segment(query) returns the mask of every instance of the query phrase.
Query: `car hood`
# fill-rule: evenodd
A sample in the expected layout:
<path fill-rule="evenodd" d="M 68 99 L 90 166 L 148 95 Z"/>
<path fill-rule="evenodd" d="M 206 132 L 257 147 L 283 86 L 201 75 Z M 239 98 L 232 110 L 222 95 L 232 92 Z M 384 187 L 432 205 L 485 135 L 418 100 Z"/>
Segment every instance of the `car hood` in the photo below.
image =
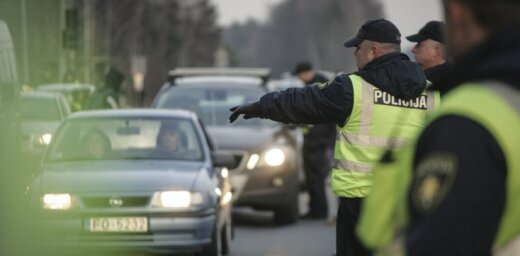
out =
<path fill-rule="evenodd" d="M 23 134 L 33 134 L 54 133 L 58 127 L 59 127 L 60 123 L 59 121 L 34 121 L 24 120 L 21 125 Z"/>
<path fill-rule="evenodd" d="M 50 193 L 54 192 L 61 193 L 65 192 L 72 193 L 85 193 L 92 192 L 96 193 L 111 192 L 140 192 L 174 190 L 191 190 L 193 187 L 199 174 L 203 171 L 203 163 L 198 162 L 160 161 L 125 160 L 123 161 L 105 161 L 64 163 L 47 165 L 43 171 L 42 186 L 42 190 L 46 193 Z"/>
<path fill-rule="evenodd" d="M 274 140 L 275 134 L 280 131 L 280 126 L 268 127 L 222 127 L 212 126 L 206 128 L 219 149 L 224 150 L 242 150 L 252 152 L 263 148 Z"/>

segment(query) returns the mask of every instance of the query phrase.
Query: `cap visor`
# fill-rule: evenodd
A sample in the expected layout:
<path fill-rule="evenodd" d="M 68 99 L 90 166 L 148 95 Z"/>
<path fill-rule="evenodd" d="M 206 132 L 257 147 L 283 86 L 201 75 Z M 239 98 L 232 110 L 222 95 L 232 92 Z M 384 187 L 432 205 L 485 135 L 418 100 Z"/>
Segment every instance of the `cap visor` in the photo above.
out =
<path fill-rule="evenodd" d="M 356 37 L 353 37 L 355 38 L 350 39 L 346 41 L 345 41 L 343 45 L 348 48 L 355 47 L 359 46 L 359 45 L 363 40 Z"/>
<path fill-rule="evenodd" d="M 427 39 L 426 36 L 419 34 L 416 34 L 406 37 L 407 40 L 411 42 L 419 42 L 423 41 Z"/>

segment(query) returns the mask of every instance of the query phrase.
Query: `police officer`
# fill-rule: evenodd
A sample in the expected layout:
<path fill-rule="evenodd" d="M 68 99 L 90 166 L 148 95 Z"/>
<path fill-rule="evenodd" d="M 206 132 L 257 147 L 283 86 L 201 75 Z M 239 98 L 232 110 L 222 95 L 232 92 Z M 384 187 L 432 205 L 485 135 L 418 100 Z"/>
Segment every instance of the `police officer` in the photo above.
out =
<path fill-rule="evenodd" d="M 366 21 L 360 29 L 357 35 L 344 43 L 344 47 L 354 47 L 358 71 L 351 74 L 344 74 L 323 85 L 289 89 L 264 95 L 258 102 L 238 106 L 231 109 L 230 122 L 235 121 L 242 113 L 246 119 L 257 117 L 288 123 L 308 123 L 312 124 L 333 122 L 337 124 L 337 140 L 335 144 L 335 164 L 332 175 L 332 186 L 334 191 L 340 198 L 337 220 L 336 243 L 337 255 L 369 255 L 369 251 L 363 247 L 354 233 L 355 227 L 363 198 L 369 193 L 371 186 L 371 172 L 373 164 L 380 158 L 386 148 L 399 146 L 412 137 L 416 131 L 422 127 L 426 110 L 433 106 L 433 101 L 423 93 L 427 83 L 424 74 L 417 64 L 410 61 L 408 57 L 400 52 L 400 32 L 394 24 L 384 19 Z"/>
<path fill-rule="evenodd" d="M 398 157 L 399 166 L 408 167 L 401 178 L 408 181 L 407 174 L 411 175 L 410 182 L 395 186 L 397 192 L 405 187 L 403 195 L 404 206 L 398 206 L 393 216 L 401 215 L 398 219 L 406 218 L 406 239 L 393 248 L 401 248 L 411 255 L 520 255 L 520 159 L 517 154 L 520 150 L 520 43 L 520 3 L 515 0 L 443 0 L 447 20 L 448 46 L 454 58 L 455 68 L 439 83 L 441 92 L 446 93 L 442 105 L 417 140 L 410 152 Z M 367 209 L 367 214 L 373 217 L 369 220 L 363 219 L 362 223 L 377 222 L 378 218 Z M 360 233 L 372 229 L 364 226 Z M 372 193 L 368 201 L 375 198 Z M 379 202 L 385 201 L 381 196 Z"/>
<path fill-rule="evenodd" d="M 436 84 L 441 76 L 448 71 L 451 65 L 447 60 L 447 53 L 445 45 L 445 38 L 444 34 L 445 28 L 445 24 L 440 21 L 430 21 L 416 34 L 405 37 L 411 42 L 417 43 L 412 50 L 416 61 L 424 71 L 428 80 L 433 84 Z"/>
<path fill-rule="evenodd" d="M 325 192 L 325 180 L 331 168 L 330 157 L 335 141 L 335 123 L 329 124 L 317 124 L 304 128 L 304 136 L 303 155 L 306 186 L 309 194 L 309 211 L 301 217 L 304 219 L 323 219 L 327 218 L 328 214 L 327 198 Z M 308 86 L 318 83 L 326 83 L 328 79 L 314 70 L 310 62 L 304 61 L 297 64 L 292 73 Z"/>

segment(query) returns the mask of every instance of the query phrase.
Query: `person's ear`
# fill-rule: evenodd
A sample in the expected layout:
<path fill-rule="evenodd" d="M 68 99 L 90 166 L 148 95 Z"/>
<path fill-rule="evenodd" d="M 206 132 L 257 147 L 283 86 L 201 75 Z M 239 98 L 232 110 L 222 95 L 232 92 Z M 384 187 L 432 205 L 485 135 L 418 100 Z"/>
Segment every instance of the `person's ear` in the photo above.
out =
<path fill-rule="evenodd" d="M 371 52 L 372 52 L 374 58 L 377 58 L 381 56 L 382 54 L 381 55 L 381 50 L 379 46 L 380 45 L 374 44 L 373 44 L 371 48 Z"/>

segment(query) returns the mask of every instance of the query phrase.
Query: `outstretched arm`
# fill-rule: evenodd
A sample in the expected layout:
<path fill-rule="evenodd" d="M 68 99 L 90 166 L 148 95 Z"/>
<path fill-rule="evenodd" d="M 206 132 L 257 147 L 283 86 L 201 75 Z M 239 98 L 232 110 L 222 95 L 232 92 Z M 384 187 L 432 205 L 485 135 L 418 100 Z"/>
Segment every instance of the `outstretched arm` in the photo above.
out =
<path fill-rule="evenodd" d="M 342 127 L 352 110 L 353 92 L 352 85 L 350 79 L 345 75 L 339 75 L 333 80 L 323 84 L 317 84 L 303 88 L 292 88 L 282 91 L 269 93 L 265 95 L 257 102 L 238 106 L 231 109 L 233 112 L 230 117 L 230 122 L 235 121 L 239 116 L 243 114 L 245 119 L 254 118 L 265 118 L 285 123 L 310 124 L 335 123 Z"/>

